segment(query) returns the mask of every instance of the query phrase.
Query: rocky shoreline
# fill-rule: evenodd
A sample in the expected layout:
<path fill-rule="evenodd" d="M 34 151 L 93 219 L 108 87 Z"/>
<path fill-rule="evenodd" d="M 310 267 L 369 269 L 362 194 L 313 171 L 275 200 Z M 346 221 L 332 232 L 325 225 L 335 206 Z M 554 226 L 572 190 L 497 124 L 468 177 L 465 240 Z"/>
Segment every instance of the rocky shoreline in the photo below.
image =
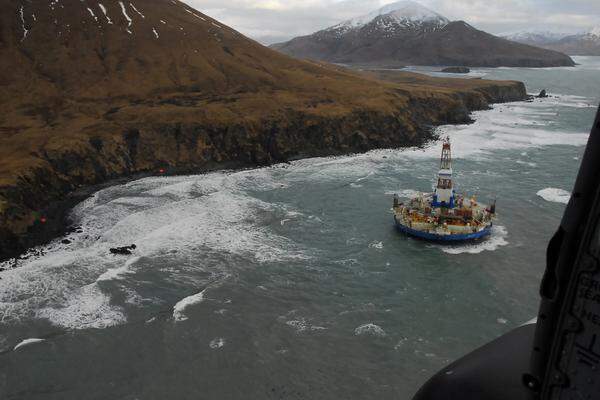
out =
<path fill-rule="evenodd" d="M 481 81 L 473 88 L 432 94 L 428 91 L 403 93 L 408 99 L 406 106 L 393 111 L 355 110 L 334 115 L 318 115 L 292 109 L 258 121 L 210 125 L 202 122 L 157 123 L 149 121 L 119 125 L 119 135 L 88 135 L 87 141 L 60 151 L 46 152 L 44 165 L 22 175 L 13 186 L 0 186 L 0 261 L 18 257 L 34 246 L 41 245 L 63 235 L 72 227 L 67 215 L 73 206 L 103 187 L 153 175 L 197 174 L 222 169 L 237 169 L 257 167 L 310 157 L 339 155 L 363 152 L 379 148 L 395 148 L 420 146 L 435 138 L 434 126 L 470 122 L 470 112 L 488 108 L 490 104 L 523 100 L 527 98 L 525 87 L 521 82 L 501 82 Z"/>

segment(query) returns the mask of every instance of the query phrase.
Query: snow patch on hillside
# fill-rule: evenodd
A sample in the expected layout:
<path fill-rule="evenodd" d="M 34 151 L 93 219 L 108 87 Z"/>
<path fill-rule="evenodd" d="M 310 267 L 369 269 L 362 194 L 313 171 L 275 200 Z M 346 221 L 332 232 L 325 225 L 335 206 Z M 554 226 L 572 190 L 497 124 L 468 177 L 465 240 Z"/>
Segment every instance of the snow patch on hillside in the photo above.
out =
<path fill-rule="evenodd" d="M 91 8 L 87 7 L 87 9 L 92 17 L 94 18 L 97 23 L 98 21 L 98 19 L 95 14 Z"/>
<path fill-rule="evenodd" d="M 415 22 L 427 22 L 441 20 L 449 22 L 445 17 L 417 3 L 410 1 L 403 1 L 401 2 L 394 3 L 380 9 L 380 15 L 385 15 L 389 14 L 398 20 L 409 20 Z"/>
<path fill-rule="evenodd" d="M 98 3 L 99 6 L 106 18 L 108 24 L 114 24 L 108 15 L 106 7 L 101 3 Z"/>
<path fill-rule="evenodd" d="M 133 3 L 129 3 L 130 7 L 138 14 L 143 18 L 145 19 L 145 15 L 140 12 L 134 5 Z"/>
<path fill-rule="evenodd" d="M 206 19 L 199 15 L 195 13 L 188 9 L 185 9 L 185 11 L 197 18 L 203 20 L 201 21 L 206 21 Z"/>
<path fill-rule="evenodd" d="M 23 36 L 21 40 L 22 43 L 26 38 L 28 34 L 29 30 L 26 28 L 25 24 L 24 13 L 24 9 L 23 5 L 21 5 L 20 10 L 20 16 L 22 24 L 23 32 Z"/>
<path fill-rule="evenodd" d="M 130 29 L 132 25 L 132 20 L 127 13 L 125 6 L 122 1 L 119 1 L 120 6 L 123 14 L 128 22 L 128 26 L 127 26 L 126 30 L 129 34 L 133 34 L 132 33 Z"/>

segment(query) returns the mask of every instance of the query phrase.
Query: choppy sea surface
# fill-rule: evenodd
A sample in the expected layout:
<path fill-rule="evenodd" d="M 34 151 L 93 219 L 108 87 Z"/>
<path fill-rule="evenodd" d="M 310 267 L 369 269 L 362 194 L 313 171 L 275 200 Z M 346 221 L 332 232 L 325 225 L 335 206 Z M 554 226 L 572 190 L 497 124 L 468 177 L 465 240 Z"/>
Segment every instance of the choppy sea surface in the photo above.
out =
<path fill-rule="evenodd" d="M 576 68 L 474 70 L 473 77 L 523 80 L 532 94 L 547 88 L 551 98 L 493 106 L 492 110 L 475 113 L 473 125 L 440 127 L 440 134 L 452 137 L 458 190 L 477 195 L 483 202 L 498 198 L 499 216 L 492 239 L 474 245 L 442 246 L 406 238 L 395 231 L 390 210 L 393 192 L 406 196 L 432 189 L 441 145 L 434 143 L 423 149 L 381 150 L 355 156 L 309 159 L 262 169 L 191 176 L 149 178 L 102 190 L 76 207 L 72 215 L 82 230 L 42 248 L 45 255 L 28 259 L 0 273 L 0 399 L 408 399 L 428 377 L 453 360 L 536 316 L 546 244 L 558 225 L 575 178 L 600 98 L 600 58 L 580 57 Z M 132 256 L 110 255 L 109 247 L 137 244 Z"/>

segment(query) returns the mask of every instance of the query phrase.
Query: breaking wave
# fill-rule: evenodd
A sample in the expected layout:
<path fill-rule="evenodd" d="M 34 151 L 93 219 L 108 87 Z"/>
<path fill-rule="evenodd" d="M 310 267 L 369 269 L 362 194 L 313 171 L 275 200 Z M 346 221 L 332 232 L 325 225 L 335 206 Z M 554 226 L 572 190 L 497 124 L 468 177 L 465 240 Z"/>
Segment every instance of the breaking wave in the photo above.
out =
<path fill-rule="evenodd" d="M 130 269 L 133 264 L 140 260 L 140 257 L 134 257 L 130 259 L 121 267 L 110 269 L 100 276 L 96 281 L 97 282 L 116 280 L 122 279 L 124 275 L 132 273 L 131 269 Z"/>
<path fill-rule="evenodd" d="M 383 337 L 387 336 L 386 332 L 379 326 L 375 324 L 371 323 L 370 323 L 359 326 L 355 329 L 354 333 L 356 336 L 360 336 L 367 335 L 378 337 Z"/>
<path fill-rule="evenodd" d="M 23 347 L 29 346 L 34 344 L 41 343 L 45 341 L 45 339 L 33 338 L 29 338 L 31 339 L 26 339 L 22 341 L 15 346 L 14 345 L 13 351 L 15 351 Z"/>
<path fill-rule="evenodd" d="M 111 305 L 111 300 L 110 296 L 103 292 L 98 285 L 95 283 L 61 294 L 67 299 L 65 303 L 55 306 L 41 308 L 36 313 L 36 317 L 49 320 L 54 324 L 65 328 L 72 329 L 105 328 L 124 323 L 128 320 L 120 307 Z"/>
<path fill-rule="evenodd" d="M 204 302 L 204 295 L 207 290 L 203 290 L 203 291 L 199 293 L 185 298 L 180 301 L 174 306 L 173 311 L 173 317 L 176 322 L 180 322 L 188 319 L 188 317 L 185 313 L 186 309 L 192 306 Z"/>
<path fill-rule="evenodd" d="M 454 255 L 465 254 L 478 254 L 487 251 L 494 251 L 501 247 L 509 244 L 507 240 L 508 232 L 506 228 L 502 226 L 494 226 L 490 237 L 481 242 L 469 244 L 448 246 L 442 245 L 435 245 L 445 253 Z"/>
<path fill-rule="evenodd" d="M 225 346 L 226 342 L 227 341 L 223 338 L 215 338 L 217 339 L 213 339 L 209 344 L 209 347 L 214 350 L 219 349 Z"/>

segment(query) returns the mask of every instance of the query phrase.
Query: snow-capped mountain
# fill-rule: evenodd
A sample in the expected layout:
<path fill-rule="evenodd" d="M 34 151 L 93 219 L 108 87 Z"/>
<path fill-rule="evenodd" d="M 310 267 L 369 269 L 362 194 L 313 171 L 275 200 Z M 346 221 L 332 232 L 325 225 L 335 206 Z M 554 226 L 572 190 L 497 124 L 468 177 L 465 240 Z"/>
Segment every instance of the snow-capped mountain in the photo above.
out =
<path fill-rule="evenodd" d="M 571 35 L 568 33 L 563 33 L 548 31 L 523 31 L 514 33 L 502 35 L 506 39 L 517 42 L 526 44 L 539 45 L 543 44 L 552 43 L 562 39 L 565 37 Z"/>
<path fill-rule="evenodd" d="M 600 40 L 600 26 L 599 26 L 592 28 L 592 29 L 585 33 L 583 35 L 592 40 Z"/>
<path fill-rule="evenodd" d="M 573 55 L 592 56 L 600 56 L 600 26 L 591 29 L 585 33 L 568 36 L 556 42 L 551 44 L 547 47 Z"/>
<path fill-rule="evenodd" d="M 600 56 L 600 26 L 582 33 L 570 34 L 566 34 L 547 32 L 543 33 L 537 32 L 522 32 L 515 34 L 505 36 L 506 39 L 530 45 L 537 46 L 562 52 L 572 55 L 583 55 Z"/>
<path fill-rule="evenodd" d="M 354 18 L 307 36 L 295 38 L 287 42 L 273 45 L 272 47 L 286 54 L 301 58 L 308 58 L 338 63 L 357 64 L 372 64 L 393 66 L 408 65 L 482 66 L 492 67 L 501 66 L 522 66 L 535 67 L 558 66 L 571 66 L 575 64 L 569 57 L 559 53 L 532 47 L 505 40 L 478 30 L 463 21 L 453 22 L 436 12 L 413 1 L 400 1 L 388 5 L 368 14 Z"/>
<path fill-rule="evenodd" d="M 442 27 L 446 25 L 450 22 L 447 18 L 413 1 L 407 0 L 393 3 L 385 6 L 369 14 L 345 21 L 339 24 L 330 29 L 337 29 L 341 28 L 352 29 L 362 28 L 380 17 L 384 17 L 388 22 L 413 27 L 423 23 L 434 24 Z"/>

